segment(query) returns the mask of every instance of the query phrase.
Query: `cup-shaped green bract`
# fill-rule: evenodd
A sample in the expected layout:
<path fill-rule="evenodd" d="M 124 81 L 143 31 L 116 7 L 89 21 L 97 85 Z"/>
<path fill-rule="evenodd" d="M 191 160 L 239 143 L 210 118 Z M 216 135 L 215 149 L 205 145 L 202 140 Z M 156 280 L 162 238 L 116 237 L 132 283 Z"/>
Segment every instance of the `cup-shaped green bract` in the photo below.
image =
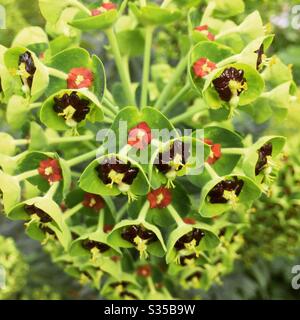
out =
<path fill-rule="evenodd" d="M 204 140 L 210 149 L 209 156 L 204 160 L 211 165 L 218 175 L 223 176 L 231 173 L 236 166 L 240 159 L 242 155 L 236 154 L 223 153 L 221 149 L 226 150 L 226 148 L 236 148 L 242 150 L 243 146 L 242 137 L 233 131 L 221 127 L 215 126 L 208 126 L 204 128 Z M 188 177 L 191 182 L 197 186 L 201 187 L 207 182 L 211 179 L 209 174 L 206 169 L 201 175 Z"/>
<path fill-rule="evenodd" d="M 90 15 L 86 12 L 80 11 L 74 18 L 71 22 L 69 22 L 70 25 L 83 31 L 96 30 L 105 30 L 110 28 L 114 25 L 118 18 L 119 14 L 117 8 L 112 8 L 96 15 L 92 15 L 92 10 Z M 97 4 L 91 6 L 91 10 L 96 9 L 98 8 Z M 122 11 L 124 6 L 126 4 L 124 1 L 122 6 L 121 4 L 120 11 Z"/>
<path fill-rule="evenodd" d="M 214 4 L 213 15 L 213 16 L 217 18 L 224 19 L 238 15 L 244 12 L 245 8 L 245 5 L 243 0 L 232 1 L 230 0 L 213 0 L 212 3 Z"/>
<path fill-rule="evenodd" d="M 166 251 L 166 248 L 160 230 L 156 226 L 149 223 L 144 220 L 136 219 L 134 220 L 124 220 L 118 223 L 111 232 L 108 237 L 108 242 L 117 247 L 124 248 L 136 248 L 140 253 L 141 257 L 148 257 L 148 254 L 158 257 L 163 257 Z M 148 239 L 142 239 L 141 237 L 137 236 L 141 242 L 144 241 L 143 247 L 139 248 L 139 242 L 134 240 L 136 236 L 135 234 L 131 242 L 125 239 L 122 234 L 126 229 L 133 226 L 151 232 L 152 237 L 148 242 Z"/>
<path fill-rule="evenodd" d="M 116 183 L 110 184 L 105 184 L 99 175 L 97 169 L 103 162 L 107 160 L 109 162 L 111 158 L 112 160 L 117 159 L 122 162 L 121 166 L 127 163 L 131 165 L 131 168 L 135 168 L 139 171 L 133 181 L 129 186 L 129 190 L 124 190 L 125 195 L 128 191 L 129 192 L 134 195 L 144 195 L 148 192 L 149 188 L 149 182 L 144 170 L 137 162 L 132 159 L 128 157 L 117 154 L 108 154 L 100 157 L 91 162 L 81 175 L 79 183 L 81 188 L 82 189 L 87 192 L 104 196 L 115 196 L 120 195 L 123 191 L 120 185 Z"/>
<path fill-rule="evenodd" d="M 22 128 L 26 123 L 28 120 L 28 114 L 30 111 L 29 103 L 28 99 L 22 96 L 18 95 L 12 95 L 8 101 L 7 103 L 6 114 L 6 119 L 8 124 L 15 130 Z"/>
<path fill-rule="evenodd" d="M 94 54 L 91 58 L 89 53 L 85 49 L 79 48 L 68 48 L 51 57 L 49 64 L 50 67 L 56 69 L 65 73 L 68 77 L 66 80 L 55 77 L 50 77 L 50 83 L 47 91 L 47 95 L 51 95 L 62 89 L 69 89 L 84 88 L 84 85 L 92 91 L 98 99 L 101 102 L 106 86 L 106 79 L 104 67 L 100 59 Z M 74 81 L 72 78 L 73 75 Z"/>
<path fill-rule="evenodd" d="M 174 127 L 168 119 L 159 111 L 151 107 L 145 107 L 140 110 L 135 107 L 125 107 L 119 112 L 115 118 L 111 128 L 115 133 L 117 137 L 121 136 L 121 132 L 122 128 L 120 125 L 121 122 L 126 123 L 127 128 L 129 134 L 129 131 L 135 128 L 142 123 L 146 123 L 150 130 L 154 130 L 151 135 L 151 139 L 148 140 L 148 144 L 150 145 L 151 141 L 155 139 L 161 139 L 164 137 L 160 137 L 161 132 L 157 131 L 156 130 L 162 130 L 167 133 L 172 133 L 177 136 L 177 132 L 176 132 Z M 126 136 L 124 140 L 122 145 L 119 145 L 119 141 L 117 139 L 117 147 L 123 147 L 128 141 L 128 136 Z M 144 148 L 148 147 L 145 144 Z"/>
<path fill-rule="evenodd" d="M 37 100 L 45 91 L 49 83 L 49 77 L 47 69 L 39 60 L 36 56 L 34 52 L 30 50 L 25 47 L 13 47 L 7 50 L 4 55 L 4 61 L 6 67 L 14 78 L 14 93 L 21 95 L 25 94 L 30 96 L 31 101 Z M 33 74 L 28 73 L 28 65 L 26 65 L 21 70 L 20 68 L 24 62 L 20 62 L 21 57 L 25 54 L 33 60 L 29 62 Z M 31 79 L 29 84 L 28 80 L 29 77 Z"/>
<path fill-rule="evenodd" d="M 103 112 L 99 101 L 93 93 L 86 89 L 67 89 L 65 90 L 61 90 L 51 96 L 43 103 L 40 114 L 41 121 L 48 127 L 59 131 L 63 131 L 85 125 L 86 121 L 93 123 L 103 121 Z M 67 99 L 63 98 L 72 95 L 72 94 L 78 97 L 73 106 L 67 104 Z M 55 108 L 61 99 L 63 99 L 63 107 L 56 111 Z"/>
<path fill-rule="evenodd" d="M 275 177 L 278 170 L 276 163 L 274 162 L 276 158 L 282 151 L 284 147 L 286 141 L 286 137 L 276 136 L 267 136 L 261 138 L 254 144 L 249 148 L 247 152 L 243 161 L 243 169 L 246 174 L 254 180 L 257 184 L 266 183 L 265 179 L 267 175 L 274 173 Z M 269 150 L 270 148 L 269 152 L 263 150 L 266 146 Z"/>
<path fill-rule="evenodd" d="M 205 159 L 209 156 L 210 148 L 199 137 L 187 136 L 182 136 L 163 143 L 153 152 L 148 170 L 151 184 L 153 188 L 157 188 L 163 185 L 170 187 L 174 185 L 174 182 L 177 177 L 197 175 L 201 174 L 203 171 Z"/>
<path fill-rule="evenodd" d="M 205 83 L 205 79 L 209 74 L 211 72 L 216 68 L 218 63 L 227 58 L 233 55 L 231 48 L 221 44 L 215 42 L 209 41 L 202 41 L 194 46 L 190 52 L 189 57 L 189 78 L 193 87 L 202 95 L 202 90 Z M 195 68 L 196 64 L 200 59 L 205 60 L 202 67 L 203 71 L 203 76 L 201 77 L 195 73 Z M 210 69 L 208 69 L 210 63 L 212 64 Z"/>
<path fill-rule="evenodd" d="M 2 200 L 1 201 L 3 205 L 5 213 L 7 214 L 11 208 L 19 202 L 21 198 L 21 190 L 19 182 L 16 178 L 0 170 L 0 192 L 2 196 Z"/>
<path fill-rule="evenodd" d="M 292 95 L 294 95 L 294 87 L 291 81 L 287 81 L 277 86 L 270 91 L 264 93 L 256 100 L 245 109 L 254 119 L 258 124 L 263 123 L 272 118 L 279 122 L 283 121 L 286 117 L 288 113 L 290 107 L 292 103 Z"/>
<path fill-rule="evenodd" d="M 237 63 L 235 64 L 231 64 L 216 70 L 216 72 L 212 72 L 208 77 L 205 83 L 203 90 L 203 96 L 205 100 L 210 107 L 214 109 L 218 109 L 224 106 L 228 108 L 230 107 L 230 100 L 237 99 L 234 103 L 235 107 L 239 106 L 243 106 L 249 104 L 254 101 L 260 96 L 264 89 L 264 82 L 257 70 L 246 64 Z M 244 80 L 244 89 L 242 89 L 242 92 L 237 95 L 232 92 L 231 98 L 227 101 L 221 98 L 213 83 L 213 81 L 217 79 L 222 75 L 224 71 L 229 69 L 232 68 L 236 70 L 243 70 Z M 231 79 L 225 79 L 228 83 L 227 87 L 229 88 Z"/>
<path fill-rule="evenodd" d="M 181 13 L 178 9 L 174 8 L 162 8 L 157 5 L 153 4 L 150 4 L 146 6 L 140 7 L 142 8 L 137 7 L 134 3 L 129 3 L 129 7 L 140 23 L 146 25 L 162 25 L 171 23 L 176 21 L 180 19 L 182 15 L 181 14 Z"/>
<path fill-rule="evenodd" d="M 135 278 L 132 274 L 123 273 L 119 275 L 116 275 L 105 283 L 101 291 L 102 295 L 109 298 L 110 299 L 118 300 L 127 298 L 136 300 L 139 299 L 143 299 L 143 297 L 140 291 L 140 287 Z"/>
<path fill-rule="evenodd" d="M 29 222 L 26 225 L 26 233 L 32 238 L 39 241 L 43 241 L 49 238 L 57 238 L 64 248 L 65 250 L 69 247 L 71 240 L 71 235 L 69 229 L 65 223 L 62 212 L 60 208 L 55 201 L 50 198 L 46 197 L 38 197 L 36 198 L 29 199 L 17 205 L 10 210 L 8 217 L 13 220 L 24 220 Z M 30 211 L 28 211 L 27 207 L 30 207 Z M 42 215 L 40 214 L 42 210 Z"/>
<path fill-rule="evenodd" d="M 107 234 L 100 230 L 101 231 L 98 231 L 87 234 L 82 235 L 71 244 L 69 252 L 70 252 L 71 256 L 79 256 L 83 257 L 84 256 L 89 257 L 93 257 L 92 249 L 88 249 L 88 242 L 95 243 L 99 244 L 100 249 L 99 249 L 95 246 L 96 250 L 98 250 L 100 255 L 111 257 L 111 256 L 115 256 L 120 254 L 118 247 L 114 247 L 109 244 L 107 240 Z"/>
<path fill-rule="evenodd" d="M 213 249 L 219 244 L 219 240 L 217 236 L 209 225 L 202 223 L 198 222 L 192 225 L 190 224 L 184 224 L 180 225 L 169 234 L 168 238 L 166 260 L 168 264 L 173 262 L 178 263 L 181 256 L 186 256 L 191 254 L 195 254 L 199 257 L 201 253 L 204 253 Z M 181 241 L 182 237 L 186 235 L 190 234 L 195 231 L 201 232 L 201 238 L 197 240 L 191 237 L 190 242 L 182 242 L 182 246 L 177 246 L 178 241 Z"/>
<path fill-rule="evenodd" d="M 34 52 L 38 57 L 42 55 L 49 47 L 49 41 L 47 33 L 40 27 L 30 27 L 32 26 L 22 29 L 15 37 L 13 41 L 12 46 L 13 47 L 19 47 L 17 46 L 25 47 Z"/>
<path fill-rule="evenodd" d="M 27 154 L 20 162 L 19 167 L 20 172 L 24 172 L 34 170 L 40 168 L 43 161 L 48 161 L 49 159 L 56 160 L 59 171 L 60 179 L 56 181 L 61 181 L 55 195 L 55 200 L 60 201 L 64 195 L 66 195 L 69 190 L 71 182 L 71 176 L 70 169 L 66 163 L 63 159 L 59 158 L 58 154 L 49 152 L 44 152 L 32 151 Z M 34 185 L 38 187 L 41 192 L 47 192 L 51 185 L 50 182 L 52 181 L 45 179 L 48 177 L 40 173 L 35 176 L 28 178 L 27 180 Z"/>
<path fill-rule="evenodd" d="M 1 132 L 0 135 L 0 153 L 4 155 L 10 156 L 14 155 L 16 150 L 15 151 L 16 147 L 15 141 L 13 137 L 7 133 L 3 132 Z"/>
<path fill-rule="evenodd" d="M 241 204 L 248 205 L 250 204 L 261 195 L 261 190 L 257 184 L 251 179 L 244 175 L 238 174 L 232 174 L 221 177 L 217 177 L 206 183 L 201 192 L 199 211 L 202 217 L 212 217 L 217 216 L 231 209 L 236 206 L 236 208 Z M 209 198 L 210 198 L 209 193 L 220 183 L 228 180 L 241 182 L 239 192 L 233 197 L 236 199 L 229 200 L 223 203 L 218 203 L 218 201 L 212 203 Z"/>

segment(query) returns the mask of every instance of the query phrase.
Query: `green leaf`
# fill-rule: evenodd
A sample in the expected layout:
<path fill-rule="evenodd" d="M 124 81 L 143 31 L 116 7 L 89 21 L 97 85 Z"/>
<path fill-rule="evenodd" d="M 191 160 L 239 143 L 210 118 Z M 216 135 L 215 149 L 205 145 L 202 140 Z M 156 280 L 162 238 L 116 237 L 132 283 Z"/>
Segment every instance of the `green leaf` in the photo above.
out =
<path fill-rule="evenodd" d="M 34 150 L 39 151 L 46 149 L 48 146 L 48 140 L 45 134 L 44 129 L 35 122 L 31 122 L 30 125 L 30 139 L 29 150 L 32 151 Z"/>
<path fill-rule="evenodd" d="M 244 12 L 245 8 L 245 5 L 243 0 L 237 0 L 233 1 L 229 0 L 214 0 L 212 1 L 215 5 L 213 12 L 213 14 L 215 17 L 223 19 L 238 15 Z"/>
<path fill-rule="evenodd" d="M 220 182 L 226 178 L 230 178 L 235 176 L 239 179 L 245 181 L 241 192 L 238 197 L 237 206 L 244 203 L 246 204 L 256 199 L 261 195 L 261 191 L 258 185 L 251 179 L 243 175 L 237 174 L 233 174 L 217 178 L 210 181 L 204 186 L 201 192 L 200 201 L 199 211 L 202 217 L 212 217 L 217 216 L 233 208 L 230 203 L 221 204 L 215 203 L 217 204 L 211 204 L 207 198 L 208 194 L 213 188 L 215 186 Z"/>
<path fill-rule="evenodd" d="M 11 128 L 15 130 L 22 128 L 25 123 L 27 122 L 28 118 L 28 114 L 30 110 L 29 107 L 29 103 L 28 99 L 21 97 L 23 96 L 13 95 L 9 100 L 7 104 L 6 115 L 6 119 Z"/>
<path fill-rule="evenodd" d="M 72 26 L 79 29 L 84 31 L 95 30 L 104 30 L 109 28 L 113 26 L 117 20 L 118 16 L 118 11 L 116 10 L 110 10 L 96 16 L 89 16 L 85 13 L 80 13 L 76 16 L 74 20 L 69 23 Z"/>
<path fill-rule="evenodd" d="M 141 30 L 137 29 L 135 30 L 125 30 L 117 33 L 117 37 L 120 49 L 122 55 L 130 57 L 134 57 L 143 55 L 144 50 L 145 40 Z"/>
<path fill-rule="evenodd" d="M 12 45 L 12 47 L 18 47 L 16 46 L 26 47 L 37 44 L 48 44 L 48 37 L 44 30 L 42 28 L 38 27 L 26 27 L 19 32 L 14 39 Z"/>
<path fill-rule="evenodd" d="M 66 0 L 39 0 L 39 4 L 40 10 L 42 14 L 45 19 L 53 24 L 55 24 L 59 18 L 63 9 L 67 7 L 70 1 Z"/>
<path fill-rule="evenodd" d="M 0 132 L 0 153 L 4 155 L 11 156 L 15 154 L 16 148 L 15 141 L 13 137 L 7 133 L 3 132 Z"/>
<path fill-rule="evenodd" d="M 129 3 L 129 7 L 140 23 L 146 25 L 162 25 L 171 23 L 176 21 L 180 19 L 181 17 L 181 13 L 179 10 L 172 8 L 168 9 L 159 7 L 159 6 L 154 4 L 150 4 L 141 8 L 139 8 L 133 3 Z"/>
<path fill-rule="evenodd" d="M 1 201 L 4 207 L 4 210 L 6 214 L 11 210 L 11 208 L 19 202 L 21 197 L 21 189 L 18 180 L 0 170 L 0 190 L 2 194 L 2 201 Z"/>

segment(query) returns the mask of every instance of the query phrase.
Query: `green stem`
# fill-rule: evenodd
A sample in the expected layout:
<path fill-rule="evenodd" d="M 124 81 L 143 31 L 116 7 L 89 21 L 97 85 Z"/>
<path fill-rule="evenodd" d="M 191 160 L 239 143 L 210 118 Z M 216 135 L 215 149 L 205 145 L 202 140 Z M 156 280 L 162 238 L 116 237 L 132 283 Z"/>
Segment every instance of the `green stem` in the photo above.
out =
<path fill-rule="evenodd" d="M 20 153 L 19 154 L 12 157 L 11 157 L 14 161 L 18 161 L 24 157 L 25 157 L 25 156 L 28 152 L 28 150 L 27 150 L 25 151 L 24 151 Z"/>
<path fill-rule="evenodd" d="M 160 96 L 155 105 L 156 108 L 161 109 L 171 93 L 171 92 L 174 88 L 175 85 L 180 78 L 183 72 L 186 70 L 188 62 L 188 55 L 181 59 L 181 60 L 178 64 L 175 70 L 171 79 L 165 87 L 162 92 Z"/>
<path fill-rule="evenodd" d="M 175 208 L 174 208 L 170 203 L 167 207 L 170 214 L 178 226 L 184 224 L 184 222 L 180 216 Z"/>
<path fill-rule="evenodd" d="M 113 120 L 112 119 L 105 116 L 104 117 L 103 122 L 105 123 L 112 124 L 113 122 Z"/>
<path fill-rule="evenodd" d="M 106 30 L 106 34 L 110 43 L 113 55 L 114 55 L 115 60 L 120 77 L 126 97 L 130 105 L 134 106 L 136 105 L 134 96 L 132 92 L 131 83 L 131 82 L 129 74 L 124 66 L 121 55 L 117 39 L 113 29 L 111 28 L 110 28 Z"/>
<path fill-rule="evenodd" d="M 104 97 L 103 98 L 102 103 L 106 105 L 104 106 L 107 106 L 115 115 L 119 112 L 119 108 L 111 102 L 108 98 Z"/>
<path fill-rule="evenodd" d="M 242 155 L 246 153 L 247 149 L 239 148 L 222 148 L 221 150 L 222 154 L 227 154 Z"/>
<path fill-rule="evenodd" d="M 206 24 L 207 19 L 211 16 L 216 6 L 215 2 L 209 2 L 204 12 L 201 20 L 200 25 L 202 25 Z"/>
<path fill-rule="evenodd" d="M 42 105 L 42 103 L 41 102 L 38 102 L 30 104 L 28 108 L 31 110 L 37 108 L 41 107 Z"/>
<path fill-rule="evenodd" d="M 71 167 L 79 164 L 85 161 L 89 160 L 94 157 L 96 158 L 97 150 L 93 150 L 84 154 L 74 158 L 66 161 L 68 166 Z"/>
<path fill-rule="evenodd" d="M 27 179 L 38 175 L 39 173 L 37 169 L 34 169 L 34 170 L 23 172 L 23 173 L 16 176 L 15 177 L 19 182 Z"/>
<path fill-rule="evenodd" d="M 161 6 L 161 8 L 165 8 L 174 0 L 164 0 Z"/>
<path fill-rule="evenodd" d="M 148 276 L 147 279 L 147 283 L 151 293 L 155 293 L 156 291 L 153 281 L 152 277 L 150 276 Z"/>
<path fill-rule="evenodd" d="M 118 211 L 116 218 L 116 222 L 119 222 L 122 218 L 126 212 L 128 204 L 127 201 Z"/>
<path fill-rule="evenodd" d="M 97 228 L 97 232 L 101 232 L 101 233 L 103 232 L 104 222 L 104 211 L 102 208 L 99 213 L 98 223 Z"/>
<path fill-rule="evenodd" d="M 69 143 L 76 142 L 87 141 L 91 140 L 95 137 L 92 135 L 85 135 L 81 136 L 77 136 L 63 137 L 53 138 L 49 138 L 49 144 L 54 145 L 52 144 Z"/>
<path fill-rule="evenodd" d="M 69 75 L 64 72 L 54 68 L 47 67 L 49 75 L 60 79 L 67 80 Z"/>
<path fill-rule="evenodd" d="M 142 89 L 141 96 L 140 107 L 143 108 L 147 106 L 148 96 L 150 68 L 151 60 L 151 49 L 153 34 L 153 27 L 149 26 L 147 26 L 145 30 L 145 40 L 144 61 L 143 71 L 142 84 Z"/>
<path fill-rule="evenodd" d="M 59 184 L 59 182 L 55 182 L 55 184 L 54 182 L 48 190 L 44 197 L 46 197 L 50 199 L 52 199 L 54 196 L 58 188 Z"/>
<path fill-rule="evenodd" d="M 80 2 L 76 0 L 69 0 L 69 2 L 68 0 L 69 4 L 75 7 L 77 7 L 77 8 L 91 16 L 91 11 L 84 5 Z"/>
<path fill-rule="evenodd" d="M 220 177 L 212 167 L 213 166 L 209 165 L 206 161 L 205 166 L 205 167 L 207 171 L 211 177 L 212 179 L 216 179 L 220 178 Z"/>
<path fill-rule="evenodd" d="M 104 115 L 105 115 L 112 120 L 115 118 L 116 114 L 109 109 L 105 106 L 102 104 L 102 108 Z"/>
<path fill-rule="evenodd" d="M 187 111 L 182 114 L 179 115 L 175 117 L 170 119 L 169 121 L 174 125 L 189 118 L 195 114 L 197 112 L 197 114 L 202 113 L 200 114 L 205 114 L 206 112 L 206 110 L 201 110 L 203 111 L 198 112 L 199 111 L 199 107 L 198 106 L 196 107 L 190 107 Z"/>
<path fill-rule="evenodd" d="M 171 110 L 173 106 L 175 106 L 178 101 L 190 90 L 190 85 L 191 84 L 187 83 L 186 84 L 167 104 L 161 111 L 164 113 L 165 113 Z"/>
<path fill-rule="evenodd" d="M 29 144 L 30 141 L 27 139 L 18 139 L 14 140 L 14 142 L 16 146 L 20 146 Z"/>
<path fill-rule="evenodd" d="M 148 200 L 144 203 L 144 205 L 141 210 L 138 216 L 138 218 L 140 221 L 144 221 L 148 212 L 149 208 L 150 208 L 150 204 Z"/>
<path fill-rule="evenodd" d="M 81 209 L 83 208 L 83 204 L 81 202 L 77 204 L 77 205 L 70 209 L 66 211 L 65 211 L 63 215 L 65 220 L 69 219 L 70 218 Z"/>

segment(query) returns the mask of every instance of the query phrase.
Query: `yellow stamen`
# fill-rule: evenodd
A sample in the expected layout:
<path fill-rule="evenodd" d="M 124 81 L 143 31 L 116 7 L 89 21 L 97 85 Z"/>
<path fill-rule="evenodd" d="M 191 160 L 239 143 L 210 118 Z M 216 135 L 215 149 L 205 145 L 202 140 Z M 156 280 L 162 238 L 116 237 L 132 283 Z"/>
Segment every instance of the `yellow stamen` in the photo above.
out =
<path fill-rule="evenodd" d="M 135 243 L 140 254 L 140 258 L 141 258 L 145 257 L 143 258 L 147 259 L 149 255 L 148 256 L 147 249 L 147 240 L 144 240 L 142 239 L 138 236 L 137 235 L 134 239 L 134 243 Z"/>
<path fill-rule="evenodd" d="M 111 170 L 109 173 L 108 177 L 112 180 L 112 182 L 110 185 L 114 184 L 112 183 L 120 184 L 121 184 L 124 177 L 124 174 L 123 173 L 119 173 L 114 170 Z"/>
<path fill-rule="evenodd" d="M 82 75 L 78 75 L 76 78 L 75 83 L 77 86 L 81 84 L 84 80 L 84 76 Z"/>
<path fill-rule="evenodd" d="M 62 113 L 58 113 L 59 116 L 63 116 L 66 120 L 68 120 L 72 119 L 74 114 L 76 111 L 76 109 L 72 106 L 70 105 L 64 109 Z"/>

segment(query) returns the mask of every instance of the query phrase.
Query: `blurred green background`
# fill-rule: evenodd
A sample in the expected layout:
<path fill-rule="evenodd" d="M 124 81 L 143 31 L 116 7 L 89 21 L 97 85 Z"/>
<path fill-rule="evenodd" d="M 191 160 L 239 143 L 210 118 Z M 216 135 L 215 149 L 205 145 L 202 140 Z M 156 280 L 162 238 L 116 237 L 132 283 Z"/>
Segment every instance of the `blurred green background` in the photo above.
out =
<path fill-rule="evenodd" d="M 17 299 L 100 299 L 96 292 L 88 288 L 79 286 L 75 281 L 66 275 L 56 266 L 52 263 L 48 255 L 44 252 L 39 243 L 29 239 L 24 233 L 22 224 L 9 222 L 5 218 L 0 216 L 0 235 L 15 239 L 16 247 L 10 245 L 12 254 L 25 264 L 19 271 L 18 276 L 23 277 L 23 281 L 19 281 L 18 286 L 13 288 L 4 296 L 0 295 L 0 299 L 8 298 Z M 208 292 L 204 294 L 204 299 L 300 299 L 300 291 L 293 290 L 290 285 L 292 276 L 291 267 L 295 264 L 300 264 L 300 253 L 298 258 L 278 257 L 274 259 L 257 258 L 254 262 L 246 263 L 242 261 L 238 262 L 233 273 L 223 279 L 223 285 L 214 287 Z M 246 0 L 246 8 L 245 15 L 254 10 L 259 10 L 265 23 L 269 23 L 276 35 L 272 50 L 281 57 L 284 62 L 292 65 L 296 83 L 300 86 L 300 19 L 291 13 L 294 5 L 300 5 L 300 1 Z M 16 33 L 24 27 L 30 25 L 43 26 L 44 22 L 39 10 L 37 0 L 0 0 L 0 4 L 5 6 L 7 15 L 7 30 L 0 30 L 0 43 L 8 47 Z M 109 74 L 110 63 L 103 54 L 102 48 L 104 39 L 98 35 L 83 35 L 82 45 L 88 49 L 98 52 L 106 66 L 109 77 L 113 79 L 113 75 Z M 253 134 L 263 129 L 254 125 L 248 128 Z M 4 248 L 5 242 L 0 239 L 0 243 Z M 295 122 L 294 127 L 298 126 L 300 122 Z M 0 260 L 3 253 L 0 247 Z"/>

